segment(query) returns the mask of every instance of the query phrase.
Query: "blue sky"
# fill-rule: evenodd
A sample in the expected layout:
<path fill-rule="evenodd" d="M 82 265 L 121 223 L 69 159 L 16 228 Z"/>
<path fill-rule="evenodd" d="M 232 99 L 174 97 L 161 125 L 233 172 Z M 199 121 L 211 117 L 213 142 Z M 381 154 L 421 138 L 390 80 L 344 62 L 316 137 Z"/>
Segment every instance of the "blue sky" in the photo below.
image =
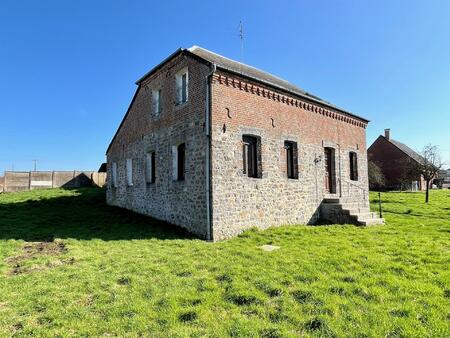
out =
<path fill-rule="evenodd" d="M 439 145 L 446 162 L 450 167 L 450 1 L 242 1 L 46 1 L 2 0 L 0 8 L 0 170 L 31 170 L 33 159 L 38 159 L 38 170 L 53 169 L 57 170 L 90 169 L 96 170 L 105 158 L 105 151 L 129 104 L 135 89 L 134 81 L 179 47 L 187 47 L 196 44 L 240 61 L 241 56 L 238 26 L 241 19 L 244 23 L 244 62 L 272 73 L 293 82 L 304 89 L 372 121 L 367 129 L 368 145 L 386 128 L 392 128 L 392 137 L 418 150 L 428 143 Z"/>

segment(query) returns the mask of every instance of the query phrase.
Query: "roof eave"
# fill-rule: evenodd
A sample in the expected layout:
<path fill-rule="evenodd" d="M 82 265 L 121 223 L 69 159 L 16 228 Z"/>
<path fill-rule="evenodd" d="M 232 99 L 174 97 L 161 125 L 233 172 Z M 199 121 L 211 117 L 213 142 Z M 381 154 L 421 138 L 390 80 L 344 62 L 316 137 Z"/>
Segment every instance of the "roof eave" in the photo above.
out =
<path fill-rule="evenodd" d="M 306 100 L 311 101 L 316 103 L 338 111 L 351 117 L 361 120 L 363 122 L 368 123 L 371 121 L 366 119 L 347 111 L 322 101 L 318 100 L 313 97 L 294 92 L 293 91 L 265 80 L 259 78 L 246 75 L 235 71 L 226 67 L 217 64 L 217 68 L 237 75 L 242 77 L 256 81 L 278 89 Z"/>
<path fill-rule="evenodd" d="M 134 83 L 137 85 L 138 85 L 144 80 L 148 77 L 153 74 L 162 67 L 169 61 L 173 58 L 179 54 L 186 50 L 183 48 L 178 48 L 178 49 L 167 57 L 161 62 L 150 70 L 150 71 L 145 74 Z"/>

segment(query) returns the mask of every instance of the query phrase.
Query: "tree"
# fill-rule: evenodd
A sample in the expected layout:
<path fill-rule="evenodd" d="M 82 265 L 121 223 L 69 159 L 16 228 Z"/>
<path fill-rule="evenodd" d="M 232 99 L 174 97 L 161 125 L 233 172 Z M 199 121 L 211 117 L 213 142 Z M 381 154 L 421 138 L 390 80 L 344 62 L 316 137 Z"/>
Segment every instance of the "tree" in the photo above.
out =
<path fill-rule="evenodd" d="M 427 144 L 423 149 L 421 153 L 422 159 L 418 164 L 417 168 L 420 173 L 426 182 L 426 193 L 425 202 L 428 203 L 429 201 L 429 194 L 430 182 L 436 177 L 438 173 L 442 168 L 444 164 L 441 159 L 440 153 L 438 147 L 430 144 Z"/>
<path fill-rule="evenodd" d="M 385 185 L 385 177 L 382 172 L 378 165 L 373 162 L 373 161 L 369 160 L 368 163 L 369 189 L 373 190 L 380 189 L 384 187 Z"/>

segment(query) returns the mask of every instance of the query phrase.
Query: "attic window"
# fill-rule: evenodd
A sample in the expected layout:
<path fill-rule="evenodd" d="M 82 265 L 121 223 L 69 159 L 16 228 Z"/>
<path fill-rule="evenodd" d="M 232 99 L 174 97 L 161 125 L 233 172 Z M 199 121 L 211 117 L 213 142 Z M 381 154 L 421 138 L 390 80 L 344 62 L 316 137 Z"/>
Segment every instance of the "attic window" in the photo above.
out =
<path fill-rule="evenodd" d="M 152 96 L 153 112 L 155 115 L 159 115 L 161 112 L 161 89 L 157 89 L 152 91 Z"/>
<path fill-rule="evenodd" d="M 182 104 L 187 102 L 188 100 L 188 72 L 187 68 L 185 68 L 179 72 L 175 75 L 176 85 L 176 104 Z"/>

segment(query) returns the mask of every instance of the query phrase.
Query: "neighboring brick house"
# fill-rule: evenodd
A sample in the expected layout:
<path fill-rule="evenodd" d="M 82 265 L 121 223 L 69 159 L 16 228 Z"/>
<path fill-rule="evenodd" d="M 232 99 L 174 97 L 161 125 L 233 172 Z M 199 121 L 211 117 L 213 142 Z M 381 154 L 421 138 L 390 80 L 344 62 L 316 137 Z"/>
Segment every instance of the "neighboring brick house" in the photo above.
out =
<path fill-rule="evenodd" d="M 391 138 L 391 133 L 390 129 L 385 129 L 385 135 L 380 135 L 368 149 L 368 158 L 379 167 L 385 178 L 386 183 L 385 184 L 387 189 L 404 190 L 402 189 L 425 190 L 426 188 L 426 183 L 422 176 L 418 175 L 411 175 L 411 162 L 420 164 L 423 160 L 422 156 L 404 144 Z"/>
<path fill-rule="evenodd" d="M 365 130 L 368 121 L 318 98 L 279 78 L 257 69 L 226 58 L 199 47 L 195 46 L 188 49 L 179 49 L 137 81 L 137 89 L 129 108 L 107 151 L 107 165 L 108 175 L 107 202 L 181 226 L 203 238 L 214 240 L 229 238 L 251 227 L 265 228 L 285 224 L 311 224 L 322 218 L 335 222 L 354 222 L 360 224 L 382 223 L 369 209 L 366 140 Z"/>

